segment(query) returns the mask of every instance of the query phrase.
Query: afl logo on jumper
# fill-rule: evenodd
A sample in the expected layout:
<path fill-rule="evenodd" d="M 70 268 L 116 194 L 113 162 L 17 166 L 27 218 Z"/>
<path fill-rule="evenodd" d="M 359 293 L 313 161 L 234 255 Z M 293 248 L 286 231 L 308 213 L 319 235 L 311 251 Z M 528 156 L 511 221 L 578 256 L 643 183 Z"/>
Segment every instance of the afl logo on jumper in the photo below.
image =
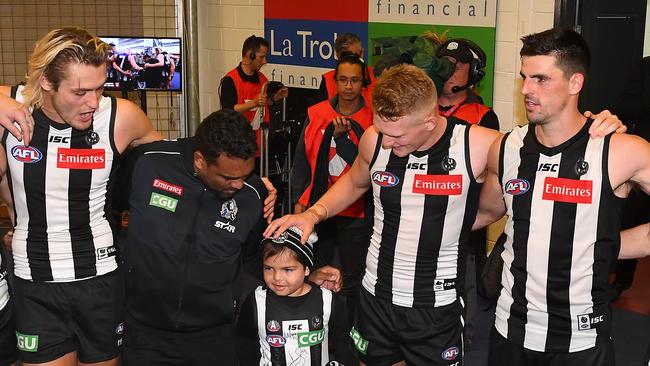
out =
<path fill-rule="evenodd" d="M 80 149 L 58 148 L 57 153 L 57 168 L 86 170 L 93 169 L 101 169 L 105 168 L 105 149 Z"/>
<path fill-rule="evenodd" d="M 441 357 L 445 360 L 450 361 L 456 359 L 459 354 L 459 348 L 457 347 L 452 347 L 448 348 L 442 352 Z"/>
<path fill-rule="evenodd" d="M 399 182 L 398 177 L 393 174 L 389 172 L 381 171 L 377 171 L 372 174 L 372 181 L 381 187 L 392 187 L 396 186 Z"/>
<path fill-rule="evenodd" d="M 284 337 L 279 335 L 268 335 L 266 338 L 267 342 L 271 347 L 275 347 L 277 348 L 282 347 L 285 345 L 286 341 Z"/>
<path fill-rule="evenodd" d="M 523 179 L 516 178 L 508 181 L 505 185 L 505 193 L 513 195 L 520 195 L 525 193 L 530 189 L 530 184 L 527 180 Z"/>
<path fill-rule="evenodd" d="M 11 155 L 17 160 L 24 163 L 35 163 L 41 160 L 43 155 L 37 148 L 30 146 L 18 145 L 11 148 Z"/>

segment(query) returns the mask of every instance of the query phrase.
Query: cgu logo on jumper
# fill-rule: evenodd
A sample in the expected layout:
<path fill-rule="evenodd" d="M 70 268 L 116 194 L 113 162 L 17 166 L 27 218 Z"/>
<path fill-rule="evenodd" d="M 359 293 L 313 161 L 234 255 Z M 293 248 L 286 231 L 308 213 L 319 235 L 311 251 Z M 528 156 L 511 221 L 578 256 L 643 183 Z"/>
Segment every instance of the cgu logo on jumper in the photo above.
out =
<path fill-rule="evenodd" d="M 392 187 L 396 186 L 399 182 L 399 178 L 393 174 L 389 172 L 381 171 L 377 171 L 372 174 L 372 181 L 378 185 L 382 187 Z"/>
<path fill-rule="evenodd" d="M 308 332 L 303 332 L 298 334 L 298 347 L 310 347 L 322 343 L 324 339 L 324 329 L 317 330 Z"/>
<path fill-rule="evenodd" d="M 150 199 L 149 205 L 161 208 L 171 212 L 175 212 L 178 202 L 178 200 L 158 193 L 152 192 Z"/>
<path fill-rule="evenodd" d="M 18 145 L 11 148 L 11 154 L 14 158 L 20 162 L 25 163 L 36 163 L 42 159 L 43 155 L 37 148 L 30 146 Z"/>
<path fill-rule="evenodd" d="M 37 335 L 27 335 L 16 332 L 17 342 L 18 349 L 24 352 L 37 352 L 38 348 L 39 336 Z"/>

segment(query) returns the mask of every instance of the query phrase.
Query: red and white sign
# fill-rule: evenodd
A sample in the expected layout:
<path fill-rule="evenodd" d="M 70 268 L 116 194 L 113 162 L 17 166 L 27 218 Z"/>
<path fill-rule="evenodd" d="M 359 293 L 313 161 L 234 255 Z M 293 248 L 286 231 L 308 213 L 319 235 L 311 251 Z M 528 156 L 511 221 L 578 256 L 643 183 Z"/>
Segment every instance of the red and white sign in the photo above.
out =
<path fill-rule="evenodd" d="M 175 194 L 179 196 L 181 196 L 184 189 L 183 187 L 169 183 L 160 179 L 155 178 L 153 182 L 153 187 L 161 189 Z"/>
<path fill-rule="evenodd" d="M 104 149 L 80 149 L 58 148 L 57 153 L 57 168 L 76 169 L 84 170 L 85 169 L 104 169 L 106 161 Z"/>
<path fill-rule="evenodd" d="M 560 202 L 574 203 L 591 204 L 593 191 L 592 186 L 593 182 L 590 180 L 579 180 L 563 178 L 546 177 L 544 181 L 542 199 Z"/>
<path fill-rule="evenodd" d="M 419 193 L 429 195 L 458 195 L 462 194 L 462 175 L 430 175 L 416 174 L 414 178 L 413 187 L 413 193 Z"/>

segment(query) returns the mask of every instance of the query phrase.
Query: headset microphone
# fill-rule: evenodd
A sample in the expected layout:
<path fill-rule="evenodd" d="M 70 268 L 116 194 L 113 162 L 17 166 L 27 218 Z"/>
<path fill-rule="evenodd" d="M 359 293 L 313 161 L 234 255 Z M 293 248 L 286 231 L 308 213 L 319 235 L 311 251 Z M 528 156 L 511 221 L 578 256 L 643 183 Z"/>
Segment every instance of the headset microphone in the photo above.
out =
<path fill-rule="evenodd" d="M 467 84 L 463 86 L 453 86 L 451 90 L 452 92 L 453 93 L 457 93 L 464 90 L 468 89 L 470 86 L 471 85 Z"/>

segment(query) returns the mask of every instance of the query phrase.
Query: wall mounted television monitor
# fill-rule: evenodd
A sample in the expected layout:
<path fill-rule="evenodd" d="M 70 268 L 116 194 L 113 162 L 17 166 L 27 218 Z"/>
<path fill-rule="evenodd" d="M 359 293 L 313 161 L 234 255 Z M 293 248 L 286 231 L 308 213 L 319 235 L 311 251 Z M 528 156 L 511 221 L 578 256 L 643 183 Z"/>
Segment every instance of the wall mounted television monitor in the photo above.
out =
<path fill-rule="evenodd" d="M 113 50 L 109 55 L 109 63 L 105 88 L 109 90 L 129 90 L 182 91 L 182 70 L 183 64 L 182 55 L 181 38 L 133 37 L 99 36 L 102 40 L 112 46 Z"/>

